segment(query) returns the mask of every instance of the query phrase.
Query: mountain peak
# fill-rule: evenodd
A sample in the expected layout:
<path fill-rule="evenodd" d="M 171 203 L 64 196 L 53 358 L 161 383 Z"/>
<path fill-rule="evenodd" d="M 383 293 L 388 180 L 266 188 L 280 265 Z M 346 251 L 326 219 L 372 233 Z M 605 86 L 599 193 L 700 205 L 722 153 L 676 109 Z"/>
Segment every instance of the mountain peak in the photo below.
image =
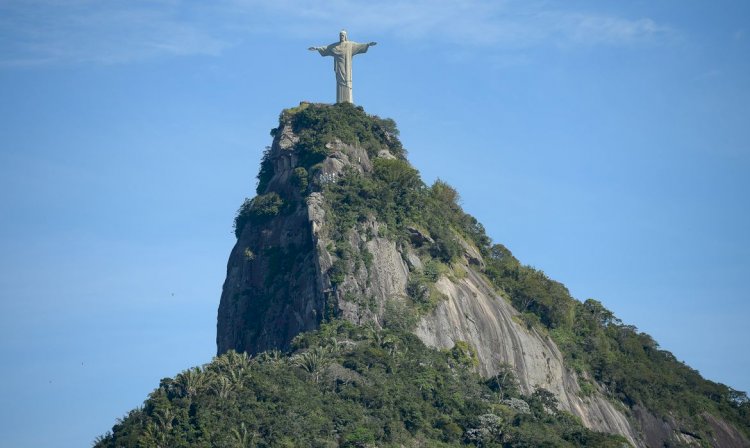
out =
<path fill-rule="evenodd" d="M 219 405 L 231 410 L 252 409 L 254 419 L 231 429 L 243 441 L 250 427 L 264 441 L 259 446 L 281 446 L 279 440 L 302 446 L 314 439 L 324 446 L 453 446 L 462 445 L 493 446 L 701 446 L 748 447 L 750 405 L 745 394 L 706 380 L 659 347 L 652 338 L 621 322 L 597 300 L 574 300 L 565 286 L 536 269 L 522 265 L 504 245 L 493 244 L 480 223 L 460 208 L 457 191 L 441 180 L 428 187 L 407 160 L 394 121 L 369 115 L 349 102 L 332 105 L 303 103 L 283 111 L 261 162 L 256 196 L 244 201 L 235 218 L 236 243 L 230 255 L 218 313 L 216 360 L 201 369 L 191 370 L 161 385 L 130 424 L 151 419 L 157 429 L 168 411 L 211 416 Z M 311 429 L 307 433 L 282 428 L 268 416 L 288 407 L 300 418 L 290 424 Z M 195 431 L 171 435 L 198 440 L 227 423 L 208 418 L 210 428 L 193 428 L 200 420 L 182 422 Z M 359 415 L 356 425 L 334 415 L 344 408 Z M 289 387 L 302 390 L 315 406 L 304 407 L 305 397 L 286 393 Z M 210 394 L 217 391 L 226 403 L 217 405 Z M 309 412 L 328 413 L 320 421 Z M 324 430 L 335 422 L 337 430 Z"/>
<path fill-rule="evenodd" d="M 236 221 L 238 242 L 230 257 L 219 313 L 217 340 L 219 353 L 234 350 L 255 353 L 274 348 L 287 350 L 298 333 L 318 328 L 325 320 L 342 319 L 360 325 L 411 331 L 430 347 L 449 350 L 461 343 L 477 356 L 476 371 L 489 378 L 509 367 L 514 373 L 524 394 L 542 388 L 552 393 L 562 409 L 573 414 L 591 429 L 620 434 L 636 446 L 684 437 L 674 428 L 657 437 L 644 430 L 642 422 L 654 415 L 654 410 L 639 414 L 613 404 L 612 398 L 631 400 L 638 387 L 615 393 L 609 388 L 625 387 L 596 372 L 599 354 L 590 354 L 572 341 L 587 343 L 575 328 L 589 324 L 598 337 L 617 340 L 616 332 L 625 332 L 627 340 L 638 341 L 644 351 L 659 350 L 654 342 L 651 349 L 635 329 L 601 316 L 612 315 L 597 301 L 582 303 L 572 298 L 566 288 L 537 270 L 521 265 L 506 247 L 491 242 L 482 225 L 460 208 L 457 191 L 441 180 L 428 187 L 407 160 L 394 121 L 367 114 L 363 108 L 346 103 L 331 105 L 303 103 L 280 114 L 279 126 L 271 132 L 275 140 L 263 156 L 256 197 L 242 205 Z"/>

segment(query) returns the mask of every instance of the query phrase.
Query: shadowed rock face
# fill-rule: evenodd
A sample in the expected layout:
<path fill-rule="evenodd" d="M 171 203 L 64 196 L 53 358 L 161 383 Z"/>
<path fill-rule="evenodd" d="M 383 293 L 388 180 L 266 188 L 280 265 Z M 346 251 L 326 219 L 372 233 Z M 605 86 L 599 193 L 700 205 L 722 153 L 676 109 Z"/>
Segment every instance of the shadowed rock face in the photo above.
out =
<path fill-rule="evenodd" d="M 335 181 L 348 169 L 370 174 L 374 166 L 366 150 L 334 140 L 328 144 L 329 154 L 311 173 L 313 192 L 304 197 L 292 181 L 299 157 L 295 144 L 299 141 L 289 121 L 282 119 L 269 154 L 274 173 L 263 193 L 274 191 L 286 199 L 284 212 L 259 225 L 246 225 L 230 255 L 218 314 L 217 345 L 220 354 L 232 349 L 253 354 L 270 349 L 286 349 L 297 334 L 317 328 L 325 316 L 336 316 L 358 324 L 382 325 L 387 303 L 404 299 L 410 272 L 424 268 L 414 248 L 429 237 L 410 227 L 411 240 L 397 243 L 382 236 L 381 225 L 374 217 L 359 223 L 348 236 L 351 260 L 369 258 L 370 263 L 355 265 L 350 259 L 347 273 L 332 284 L 330 274 L 337 257 L 326 213 L 333 206 L 319 190 L 322 183 Z M 553 341 L 521 323 L 518 313 L 502 295 L 493 289 L 481 273 L 484 263 L 478 249 L 461 238 L 463 256 L 457 267 L 465 272 L 461 275 L 445 275 L 436 280 L 435 289 L 445 297 L 432 311 L 420 318 L 414 332 L 426 345 L 447 350 L 459 341 L 468 342 L 476 351 L 481 375 L 493 376 L 503 364 L 513 367 L 523 392 L 530 393 L 537 387 L 547 389 L 556 396 L 562 408 L 577 416 L 589 428 L 623 435 L 635 446 L 661 446 L 670 441 L 690 446 L 699 443 L 678 429 L 679 423 L 657 420 L 650 412 L 608 400 L 597 385 L 592 394 L 582 398 L 578 376 L 565 366 L 563 356 Z M 716 435 L 713 446 L 748 446 L 746 440 L 735 429 L 710 415 L 708 421 Z M 387 148 L 381 148 L 377 157 L 394 158 Z"/>
<path fill-rule="evenodd" d="M 218 316 L 217 347 L 220 354 L 232 349 L 242 352 L 255 353 L 275 348 L 286 349 L 293 337 L 301 332 L 315 329 L 319 326 L 324 308 L 325 298 L 318 284 L 318 275 L 309 222 L 304 207 L 287 216 L 274 219 L 261 229 L 245 229 L 230 255 Z"/>
<path fill-rule="evenodd" d="M 328 274 L 336 257 L 333 248 L 334 243 L 327 235 L 325 198 L 318 191 L 303 197 L 291 181 L 299 157 L 294 146 L 298 139 L 288 121 L 282 122 L 271 147 L 270 158 L 274 167 L 274 174 L 265 192 L 279 192 L 285 199 L 287 208 L 285 212 L 258 226 L 248 224 L 241 233 L 228 261 L 227 273 L 219 307 L 217 329 L 217 346 L 219 355 L 231 349 L 253 353 L 271 349 L 287 349 L 296 334 L 317 328 L 326 312 L 357 323 L 372 322 L 379 325 L 387 299 L 404 295 L 409 270 L 394 242 L 379 236 L 379 224 L 374 219 L 361 224 L 359 231 L 351 233 L 349 239 L 353 258 L 360 258 L 366 252 L 372 261 L 369 265 L 351 269 L 344 280 L 333 287 Z M 329 156 L 319 164 L 313 176 L 314 184 L 335 181 L 346 167 L 365 173 L 372 172 L 372 164 L 366 151 L 358 147 L 331 141 Z M 384 147 L 378 157 L 393 157 Z"/>

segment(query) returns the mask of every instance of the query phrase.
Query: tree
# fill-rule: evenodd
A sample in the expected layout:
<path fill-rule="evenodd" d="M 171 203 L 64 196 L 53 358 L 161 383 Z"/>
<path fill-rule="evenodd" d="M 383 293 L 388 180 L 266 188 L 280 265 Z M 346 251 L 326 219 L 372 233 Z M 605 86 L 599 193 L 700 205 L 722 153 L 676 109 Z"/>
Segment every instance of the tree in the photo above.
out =
<path fill-rule="evenodd" d="M 479 415 L 477 426 L 466 431 L 466 438 L 470 443 L 474 443 L 478 446 L 482 447 L 490 445 L 496 442 L 500 442 L 504 431 L 504 422 L 500 416 L 490 413 L 488 414 Z"/>
<path fill-rule="evenodd" d="M 534 414 L 538 417 L 540 417 L 545 414 L 556 414 L 558 410 L 558 401 L 554 394 L 543 388 L 537 386 L 531 396 L 530 406 Z"/>
<path fill-rule="evenodd" d="M 584 309 L 589 312 L 597 323 L 603 326 L 606 326 L 612 323 L 618 324 L 622 322 L 615 317 L 613 313 L 607 309 L 598 301 L 592 298 L 588 298 L 583 304 Z"/>
<path fill-rule="evenodd" d="M 486 380 L 486 384 L 493 390 L 500 394 L 500 400 L 520 396 L 520 390 L 519 383 L 514 371 L 513 367 L 508 364 L 501 364 L 498 368 L 497 373 L 493 376 Z"/>
<path fill-rule="evenodd" d="M 190 398 L 196 395 L 199 390 L 203 388 L 206 382 L 206 374 L 198 367 L 194 367 L 183 372 L 177 375 L 175 383 L 180 389 L 182 395 Z"/>
<path fill-rule="evenodd" d="M 315 347 L 315 348 L 294 356 L 292 359 L 293 365 L 301 368 L 311 375 L 315 383 L 319 382 L 320 373 L 325 366 L 329 361 L 327 354 L 321 347 Z"/>

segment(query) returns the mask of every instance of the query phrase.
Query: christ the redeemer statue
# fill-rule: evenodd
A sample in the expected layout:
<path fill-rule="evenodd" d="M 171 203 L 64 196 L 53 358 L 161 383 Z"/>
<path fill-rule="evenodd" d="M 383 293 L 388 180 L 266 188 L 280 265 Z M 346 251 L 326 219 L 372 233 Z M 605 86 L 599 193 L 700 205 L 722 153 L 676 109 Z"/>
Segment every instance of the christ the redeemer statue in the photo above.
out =
<path fill-rule="evenodd" d="M 353 102 L 352 87 L 352 56 L 367 52 L 369 47 L 376 45 L 376 41 L 364 44 L 354 42 L 347 40 L 347 31 L 343 30 L 339 33 L 340 41 L 324 47 L 310 47 L 309 51 L 318 51 L 321 56 L 332 56 L 334 59 L 334 70 L 336 77 L 337 89 L 336 102 Z"/>

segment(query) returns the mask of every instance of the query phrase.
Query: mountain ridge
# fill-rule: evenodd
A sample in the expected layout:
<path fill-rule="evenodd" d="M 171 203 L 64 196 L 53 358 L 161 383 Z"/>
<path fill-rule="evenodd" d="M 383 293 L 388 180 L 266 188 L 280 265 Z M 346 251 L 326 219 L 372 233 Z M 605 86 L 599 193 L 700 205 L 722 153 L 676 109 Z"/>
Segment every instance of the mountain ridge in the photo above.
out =
<path fill-rule="evenodd" d="M 634 446 L 747 446 L 747 395 L 702 379 L 695 371 L 683 367 L 649 337 L 620 322 L 597 301 L 576 302 L 563 285 L 546 277 L 541 271 L 521 265 L 505 247 L 491 242 L 480 223 L 460 209 L 457 191 L 440 180 L 428 188 L 407 160 L 394 121 L 367 115 L 363 109 L 348 104 L 324 105 L 304 103 L 281 113 L 279 126 L 272 131 L 273 145 L 263 154 L 256 197 L 245 201 L 235 220 L 236 244 L 230 256 L 217 319 L 217 347 L 219 355 L 244 352 L 254 355 L 277 349 L 314 353 L 314 348 L 299 343 L 300 333 L 318 330 L 326 322 L 348 322 L 380 332 L 395 331 L 415 334 L 425 345 L 470 359 L 464 367 L 481 373 L 490 382 L 495 381 L 501 398 L 515 387 L 523 397 L 544 396 L 558 408 L 592 430 L 618 434 Z M 639 384 L 656 366 L 661 370 L 650 378 L 660 387 L 653 394 Z M 495 434 L 497 446 L 514 446 L 520 439 Z M 676 397 L 687 401 L 678 410 L 663 403 Z M 509 374 L 518 380 L 516 387 L 499 381 Z M 466 426 L 462 443 L 471 443 Z M 744 429 L 737 430 L 727 418 Z"/>

